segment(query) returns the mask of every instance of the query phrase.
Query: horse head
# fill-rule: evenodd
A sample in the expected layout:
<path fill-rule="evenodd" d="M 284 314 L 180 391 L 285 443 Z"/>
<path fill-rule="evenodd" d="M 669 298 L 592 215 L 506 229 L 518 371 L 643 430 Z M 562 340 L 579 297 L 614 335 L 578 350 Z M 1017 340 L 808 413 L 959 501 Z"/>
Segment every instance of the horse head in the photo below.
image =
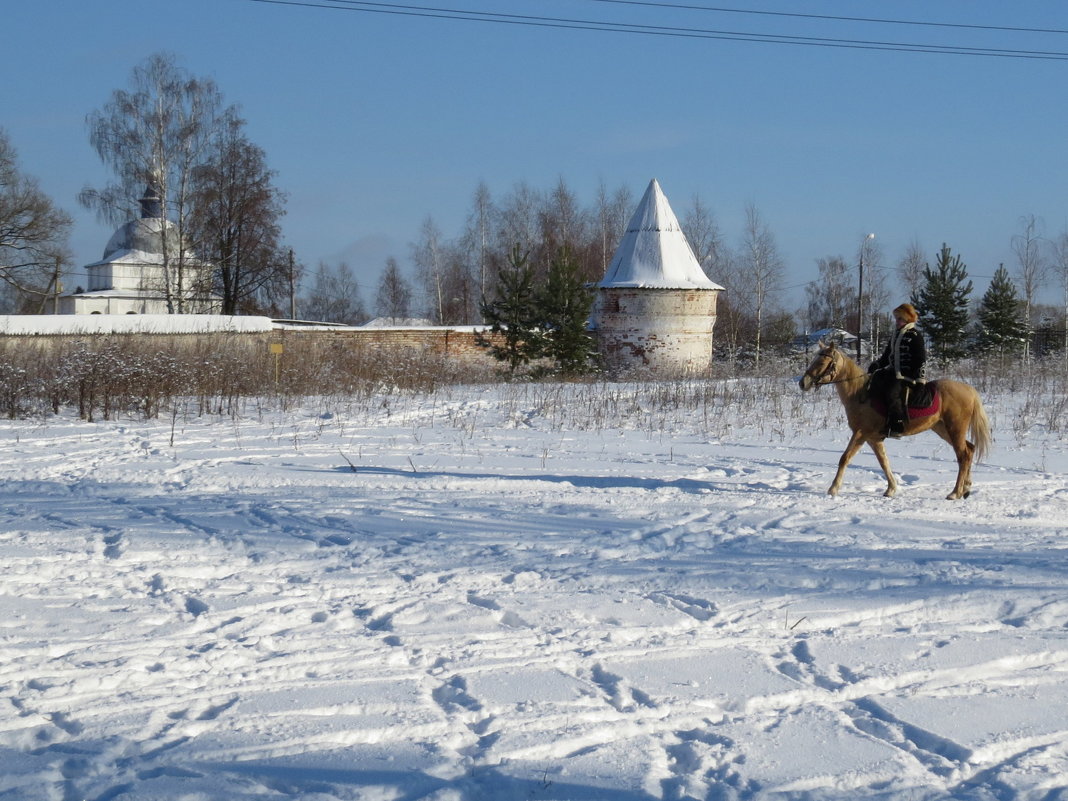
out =
<path fill-rule="evenodd" d="M 799 384 L 801 390 L 806 391 L 834 381 L 840 358 L 836 344 L 832 342 L 828 344 L 821 340 L 817 344 L 819 349 L 816 356 L 800 379 Z"/>

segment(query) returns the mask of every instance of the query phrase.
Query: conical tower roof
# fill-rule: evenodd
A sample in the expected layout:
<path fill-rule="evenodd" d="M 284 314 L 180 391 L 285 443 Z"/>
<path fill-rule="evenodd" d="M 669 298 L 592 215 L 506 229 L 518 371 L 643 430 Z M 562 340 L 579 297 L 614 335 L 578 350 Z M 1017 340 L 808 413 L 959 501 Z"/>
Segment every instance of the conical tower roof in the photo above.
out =
<path fill-rule="evenodd" d="M 705 275 L 689 244 L 673 211 L 657 180 L 653 179 L 629 222 L 627 230 L 599 287 L 635 287 L 661 289 L 724 289 Z"/>

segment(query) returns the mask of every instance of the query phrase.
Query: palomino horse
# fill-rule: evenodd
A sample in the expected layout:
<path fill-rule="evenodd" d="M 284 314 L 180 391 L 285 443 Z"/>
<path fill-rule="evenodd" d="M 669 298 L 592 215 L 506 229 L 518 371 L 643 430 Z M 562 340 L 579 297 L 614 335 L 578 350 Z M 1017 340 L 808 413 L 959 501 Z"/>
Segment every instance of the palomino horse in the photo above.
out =
<path fill-rule="evenodd" d="M 800 389 L 804 391 L 826 384 L 833 384 L 845 409 L 852 436 L 839 461 L 838 470 L 827 493 L 833 496 L 838 494 L 846 467 L 865 442 L 870 445 L 888 481 L 885 497 L 893 497 L 899 487 L 890 467 L 884 445 L 886 418 L 867 401 L 864 390 L 868 376 L 851 358 L 833 344 L 819 344 L 820 350 L 800 380 Z M 990 447 L 991 439 L 989 421 L 977 392 L 970 385 L 947 379 L 940 379 L 932 383 L 941 397 L 940 408 L 931 415 L 907 420 L 904 434 L 908 437 L 930 429 L 951 445 L 954 450 L 958 464 L 956 484 L 947 499 L 953 500 L 968 497 L 971 486 L 971 465 L 974 460 L 979 461 Z M 969 430 L 975 442 L 966 440 Z"/>

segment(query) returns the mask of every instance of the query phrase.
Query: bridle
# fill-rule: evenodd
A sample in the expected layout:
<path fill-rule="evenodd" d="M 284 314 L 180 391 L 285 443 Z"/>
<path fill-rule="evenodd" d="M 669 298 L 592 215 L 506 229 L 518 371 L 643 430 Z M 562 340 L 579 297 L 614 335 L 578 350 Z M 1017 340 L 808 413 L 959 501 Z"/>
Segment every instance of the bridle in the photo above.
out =
<path fill-rule="evenodd" d="M 829 363 L 819 375 L 813 376 L 806 370 L 806 374 L 811 380 L 814 387 L 830 384 L 839 383 L 848 379 L 836 380 L 835 377 L 838 371 L 838 360 L 836 352 L 834 350 L 821 352 L 820 356 L 829 355 Z"/>
<path fill-rule="evenodd" d="M 851 382 L 856 379 L 848 377 L 840 379 L 836 378 L 838 372 L 840 368 L 840 363 L 839 352 L 834 348 L 829 348 L 820 352 L 819 356 L 825 356 L 829 357 L 829 363 L 817 376 L 812 376 L 808 370 L 805 374 L 811 381 L 814 389 L 820 386 Z"/>

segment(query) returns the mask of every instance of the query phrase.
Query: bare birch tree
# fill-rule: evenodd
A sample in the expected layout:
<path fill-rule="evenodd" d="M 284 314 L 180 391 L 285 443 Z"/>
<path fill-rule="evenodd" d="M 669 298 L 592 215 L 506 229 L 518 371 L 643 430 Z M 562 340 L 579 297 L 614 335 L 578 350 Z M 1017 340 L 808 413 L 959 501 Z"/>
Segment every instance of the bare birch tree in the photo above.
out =
<path fill-rule="evenodd" d="M 713 281 L 721 282 L 717 275 L 720 271 L 725 249 L 725 244 L 717 221 L 711 210 L 706 206 L 698 195 L 694 195 L 691 204 L 685 214 L 681 224 L 685 235 L 695 255 L 705 274 Z"/>
<path fill-rule="evenodd" d="M 610 194 L 603 181 L 599 184 L 594 214 L 596 222 L 596 231 L 599 238 L 598 248 L 601 275 L 605 274 L 621 239 L 625 233 L 629 215 L 632 213 L 634 204 L 632 194 L 626 186 L 622 186 Z"/>
<path fill-rule="evenodd" d="M 549 194 L 541 214 L 542 228 L 547 240 L 555 243 L 560 247 L 572 247 L 581 242 L 585 233 L 586 218 L 576 196 L 561 176 L 556 185 Z"/>
<path fill-rule="evenodd" d="M 411 288 L 403 276 L 398 263 L 394 257 L 388 257 L 378 286 L 375 304 L 376 314 L 381 317 L 388 318 L 392 324 L 396 325 L 410 316 L 410 307 L 412 295 Z"/>
<path fill-rule="evenodd" d="M 724 248 L 720 255 L 718 271 L 715 281 L 727 290 L 721 294 L 717 301 L 715 329 L 715 346 L 726 353 L 726 357 L 732 364 L 737 358 L 741 349 L 741 344 L 746 334 L 747 324 L 746 311 L 748 307 L 744 300 L 746 283 L 742 276 L 743 271 L 740 261 L 730 249 Z"/>
<path fill-rule="evenodd" d="M 874 236 L 869 234 L 863 237 L 858 248 L 857 258 L 858 268 L 863 264 L 863 286 L 858 286 L 861 296 L 859 307 L 863 320 L 858 321 L 857 332 L 860 336 L 863 326 L 867 327 L 871 351 L 875 351 L 880 336 L 886 329 L 887 314 L 885 308 L 889 299 L 883 267 L 883 256 L 881 244 Z"/>
<path fill-rule="evenodd" d="M 810 331 L 828 328 L 846 329 L 855 305 L 854 271 L 841 255 L 821 258 L 817 261 L 818 279 L 805 286 L 807 300 L 806 309 L 807 324 Z"/>
<path fill-rule="evenodd" d="M 430 315 L 434 322 L 439 324 L 445 319 L 446 293 L 446 257 L 442 232 L 431 217 L 427 216 L 421 225 L 418 240 L 411 245 L 411 258 L 419 276 L 428 305 Z"/>
<path fill-rule="evenodd" d="M 324 262 L 320 262 L 314 278 L 314 283 L 308 296 L 301 301 L 301 315 L 306 319 L 356 325 L 366 322 L 367 317 L 359 283 L 347 262 L 341 262 L 333 267 Z"/>
<path fill-rule="evenodd" d="M 463 240 L 464 246 L 472 261 L 473 271 L 477 277 L 478 294 L 484 298 L 489 290 L 490 256 L 493 220 L 495 212 L 490 191 L 486 183 L 481 180 L 475 190 L 472 201 L 472 209 L 469 215 Z"/>
<path fill-rule="evenodd" d="M 161 226 L 163 286 L 159 287 L 170 313 L 185 311 L 195 264 L 188 239 L 195 170 L 207 160 L 207 152 L 218 126 L 234 113 L 233 108 L 223 109 L 220 91 L 212 80 L 193 77 L 177 66 L 172 55 L 157 53 L 133 69 L 130 90 L 116 90 L 107 104 L 87 116 L 90 142 L 104 164 L 112 169 L 117 181 L 99 189 L 85 188 L 78 199 L 107 222 L 118 223 L 132 216 L 132 202 L 146 185 L 153 185 L 161 198 L 164 222 Z"/>
<path fill-rule="evenodd" d="M 1063 354 L 1066 368 L 1068 368 L 1068 230 L 1064 230 L 1053 243 L 1052 250 L 1053 255 L 1052 262 L 1053 269 L 1060 281 L 1063 294 L 1062 299 L 1063 325 L 1064 329 Z"/>
<path fill-rule="evenodd" d="M 510 262 L 511 255 L 517 246 L 521 253 L 533 253 L 541 247 L 539 220 L 539 212 L 543 204 L 542 194 L 525 182 L 519 182 L 513 189 L 499 204 L 499 223 L 496 230 L 497 238 L 495 245 L 495 271 L 505 269 Z"/>
<path fill-rule="evenodd" d="M 1016 266 L 1025 305 L 1025 318 L 1029 328 L 1033 327 L 1032 310 L 1036 302 L 1038 292 L 1045 279 L 1049 267 L 1043 252 L 1043 222 L 1033 214 L 1022 216 L 1019 221 L 1021 232 L 1011 238 L 1011 247 L 1016 259 Z"/>
<path fill-rule="evenodd" d="M 753 316 L 754 328 L 755 361 L 759 364 L 761 358 L 762 340 L 765 318 L 770 306 L 781 290 L 785 268 L 785 264 L 778 250 L 774 235 L 753 204 L 748 204 L 745 213 L 746 217 L 739 257 L 744 301 L 749 307 Z"/>
<path fill-rule="evenodd" d="M 908 298 L 915 298 L 920 290 L 924 283 L 923 273 L 927 263 L 927 258 L 924 250 L 918 241 L 914 240 L 909 243 L 897 267 L 898 275 Z"/>

